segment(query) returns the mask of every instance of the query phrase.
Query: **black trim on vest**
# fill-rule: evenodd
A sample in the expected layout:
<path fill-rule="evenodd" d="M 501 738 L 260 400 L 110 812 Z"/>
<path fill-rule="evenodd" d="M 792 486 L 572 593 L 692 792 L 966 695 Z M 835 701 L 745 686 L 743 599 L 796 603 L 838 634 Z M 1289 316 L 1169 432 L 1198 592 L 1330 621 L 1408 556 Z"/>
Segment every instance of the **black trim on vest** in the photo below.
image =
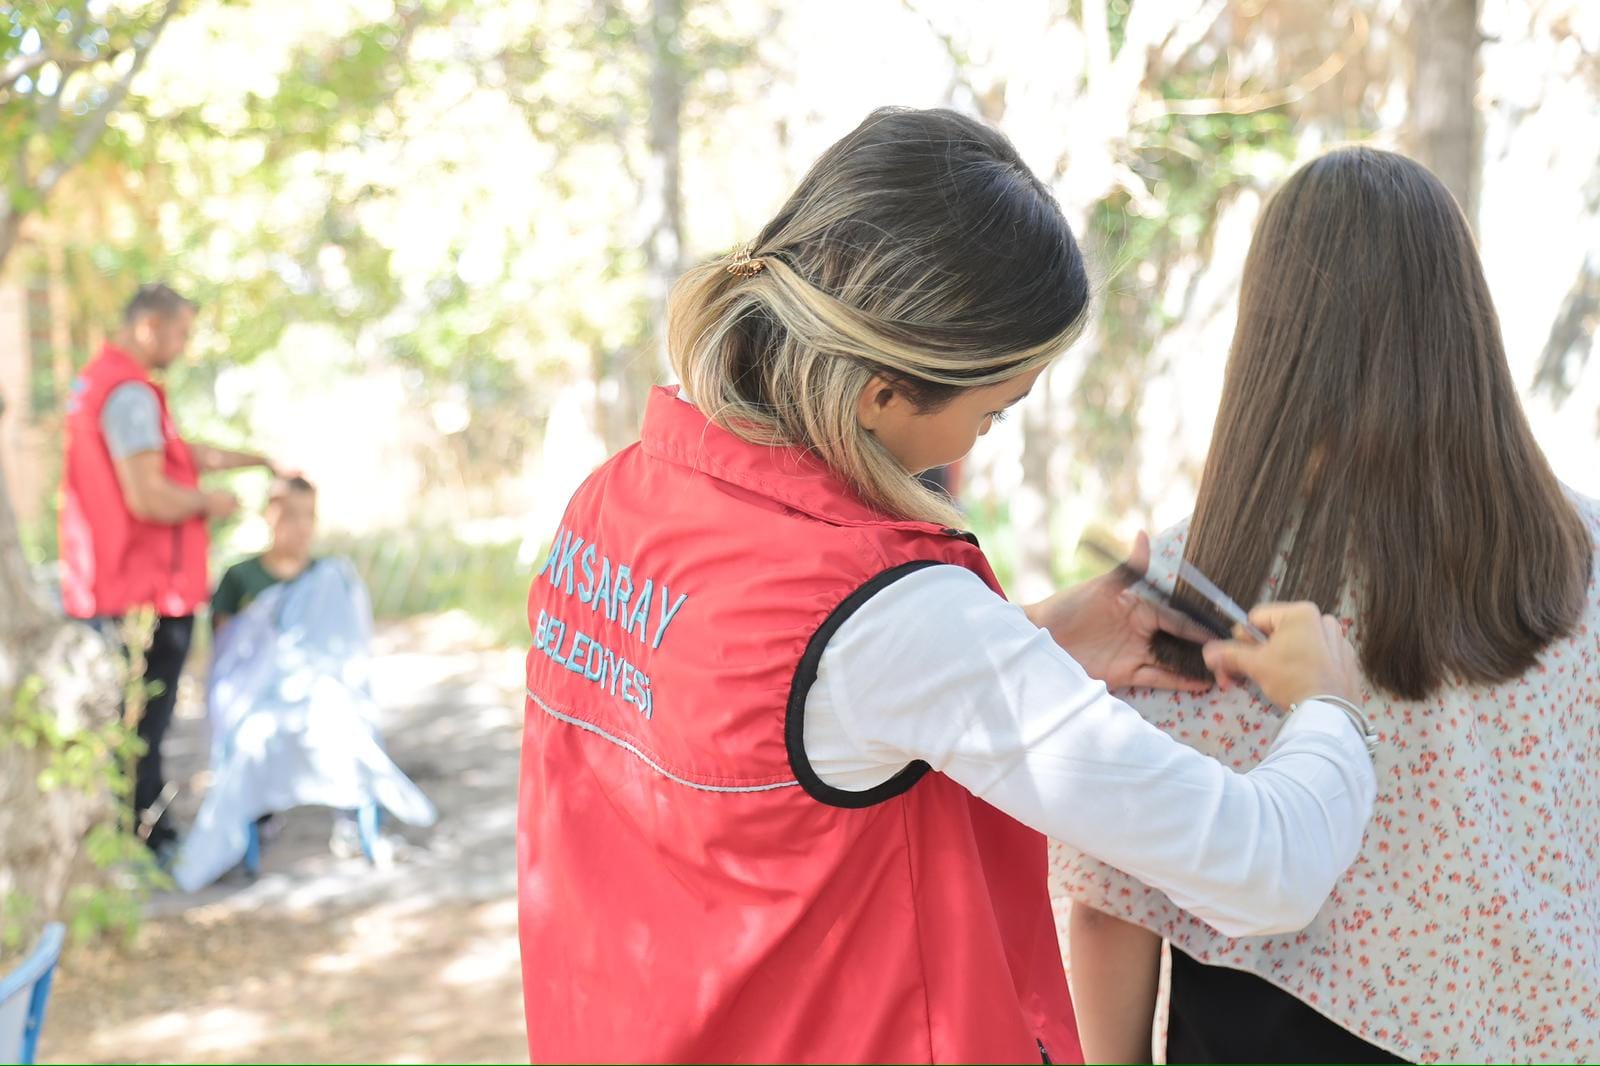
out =
<path fill-rule="evenodd" d="M 966 541 L 976 547 L 981 547 L 978 538 L 974 533 L 954 528 L 945 528 L 940 531 L 945 535 L 950 536 Z"/>
<path fill-rule="evenodd" d="M 827 617 L 812 636 L 799 662 L 788 700 L 785 727 L 786 746 L 791 767 L 804 790 L 815 799 L 830 806 L 858 809 L 884 802 L 910 790 L 930 768 L 925 761 L 915 760 L 884 782 L 870 789 L 854 791 L 835 788 L 823 782 L 812 767 L 804 747 L 805 704 L 809 693 L 816 680 L 821 659 L 829 641 L 842 625 L 874 595 L 911 573 L 940 563 L 933 560 L 918 560 L 897 565 L 877 574 L 845 598 Z"/>

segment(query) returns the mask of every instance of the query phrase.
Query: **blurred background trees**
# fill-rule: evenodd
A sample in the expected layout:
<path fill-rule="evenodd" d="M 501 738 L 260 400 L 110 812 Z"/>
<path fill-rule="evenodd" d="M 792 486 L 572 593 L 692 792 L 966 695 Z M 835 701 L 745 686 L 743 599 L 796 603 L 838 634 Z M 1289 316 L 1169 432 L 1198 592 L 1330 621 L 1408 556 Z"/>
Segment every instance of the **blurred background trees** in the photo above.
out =
<path fill-rule="evenodd" d="M 520 610 L 528 573 L 570 490 L 603 456 L 633 438 L 647 387 L 666 376 L 661 330 L 669 284 L 684 265 L 747 241 L 826 145 L 882 103 L 963 108 L 1003 127 L 1060 199 L 1095 263 L 1099 300 L 1093 326 L 1013 421 L 994 431 L 965 468 L 963 503 L 1019 596 L 1074 575 L 1073 547 L 1086 526 L 1158 528 L 1186 513 L 1210 434 L 1245 247 L 1263 196 L 1297 164 L 1330 144 L 1358 138 L 1408 151 L 1435 168 L 1469 211 L 1479 231 L 1517 377 L 1558 470 L 1575 488 L 1598 492 L 1600 220 L 1600 6 L 1575 0 L 705 0 L 22 0 L 0 6 L 0 467 L 0 692 L 43 663 L 62 676 L 68 651 L 46 647 L 66 631 L 28 582 L 52 563 L 63 405 L 71 383 L 138 282 L 164 277 L 204 305 L 192 357 L 169 380 L 179 419 L 192 437 L 255 445 L 318 481 L 331 546 L 359 560 L 383 615 L 463 605 L 512 643 L 526 638 Z M 247 516 L 218 537 L 219 562 L 260 543 L 260 520 Z"/>
<path fill-rule="evenodd" d="M 1478 220 L 1529 401 L 1545 407 L 1557 462 L 1593 441 L 1597 389 L 1588 359 L 1600 297 L 1592 255 L 1597 199 L 1597 13 L 1574 0 L 1020 0 L 975 6 L 950 0 L 748 0 L 354 0 L 309 4 L 241 0 L 33 1 L 1 13 L 0 158 L 7 160 L 0 389 L 11 405 L 3 434 L 30 561 L 50 559 L 61 397 L 137 280 L 162 275 L 206 305 L 194 359 L 174 376 L 180 417 L 193 435 L 257 442 L 325 483 L 328 519 L 352 539 L 404 531 L 435 556 L 445 541 L 535 549 L 569 488 L 595 461 L 633 437 L 646 387 L 666 374 L 660 335 L 667 289 L 683 265 L 749 238 L 818 150 L 878 104 L 948 105 L 978 113 L 1005 129 L 1056 191 L 1094 258 L 1102 298 L 1094 327 L 1019 420 L 982 449 L 968 469 L 966 501 L 1027 593 L 1063 576 L 1076 535 L 1088 523 L 1160 525 L 1182 513 L 1205 449 L 1244 245 L 1262 195 L 1298 162 L 1330 143 L 1362 138 L 1405 149 L 1434 167 Z M 247 519 L 234 534 L 235 548 L 260 534 Z"/>

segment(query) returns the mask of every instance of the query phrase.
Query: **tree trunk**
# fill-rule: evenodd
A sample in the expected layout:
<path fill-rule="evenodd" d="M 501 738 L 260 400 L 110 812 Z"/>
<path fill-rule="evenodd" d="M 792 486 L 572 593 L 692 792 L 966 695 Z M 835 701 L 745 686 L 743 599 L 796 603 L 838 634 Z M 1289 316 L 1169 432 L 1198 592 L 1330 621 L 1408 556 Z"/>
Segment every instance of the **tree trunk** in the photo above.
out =
<path fill-rule="evenodd" d="M 1475 224 L 1481 167 L 1481 125 L 1476 104 L 1480 34 L 1478 28 L 1479 0 L 1417 0 L 1410 29 L 1415 66 L 1410 89 L 1410 113 L 1407 146 L 1411 154 L 1434 171 L 1459 202 L 1468 219 Z"/>
<path fill-rule="evenodd" d="M 680 37 L 685 0 L 652 0 L 647 23 L 638 36 L 649 57 L 647 156 L 640 189 L 640 230 L 644 239 L 645 265 L 643 322 L 638 343 L 618 350 L 600 351 L 596 357 L 596 421 L 607 450 L 613 453 L 636 439 L 649 388 L 672 375 L 666 342 L 668 299 L 672 285 L 683 267 L 683 208 L 680 155 L 684 77 Z"/>
<path fill-rule="evenodd" d="M 70 289 L 67 260 L 61 239 L 53 233 L 44 244 L 51 345 L 54 408 L 51 425 L 53 432 L 60 432 L 65 405 L 76 369 L 73 355 Z"/>
<path fill-rule="evenodd" d="M 667 302 L 671 287 L 682 268 L 683 244 L 683 212 L 680 157 L 684 73 L 679 36 L 684 14 L 684 0 L 652 0 L 650 33 L 651 61 L 649 132 L 649 161 L 647 170 L 646 209 L 652 214 L 646 250 L 652 338 L 661 374 L 671 372 L 665 343 Z"/>
<path fill-rule="evenodd" d="M 66 621 L 42 603 L 24 557 L 3 468 L 0 463 L 0 918 L 20 914 L 23 938 L 28 939 L 40 923 L 58 912 L 78 864 L 78 846 L 89 829 L 115 814 L 109 791 L 91 795 L 69 787 L 46 791 L 39 786 L 40 775 L 55 754 L 51 746 L 23 747 L 11 735 L 23 691 L 32 691 L 28 705 L 52 720 L 57 733 L 64 736 L 105 725 L 118 714 L 119 671 L 105 641 L 84 625 Z"/>
<path fill-rule="evenodd" d="M 22 222 L 25 215 L 14 207 L 7 205 L 0 217 L 0 274 L 3 274 L 4 266 L 10 254 L 14 249 L 20 236 Z"/>
<path fill-rule="evenodd" d="M 3 462 L 0 462 L 0 663 L 3 663 L 10 646 L 29 634 L 35 633 L 50 622 L 50 614 L 40 600 L 22 548 L 16 517 L 10 498 Z M 20 678 L 0 665 L 0 689 L 8 688 Z M 0 395 L 0 420 L 4 416 L 6 404 L 4 397 Z"/>
<path fill-rule="evenodd" d="M 55 760 L 59 749 L 46 741 L 30 747 L 18 742 L 14 730 L 24 709 L 49 719 L 57 736 L 66 737 L 102 727 L 119 716 L 122 670 L 107 641 L 88 627 L 66 619 L 42 602 L 23 551 L 4 470 L 0 463 L 0 934 L 20 931 L 9 926 L 18 922 L 28 943 L 34 927 L 58 913 L 70 886 L 84 875 L 81 845 L 88 830 L 115 817 L 117 808 L 110 789 L 41 788 L 41 773 Z M 76 118 L 74 131 L 64 144 L 51 143 L 56 153 L 31 177 L 22 166 L 14 176 L 35 205 L 45 202 L 59 183 L 101 142 L 112 114 L 121 107 L 153 48 L 182 5 L 182 0 L 166 0 L 157 18 L 140 36 L 131 62 L 100 95 L 91 111 Z M 0 207 L 0 277 L 20 238 L 26 214 L 14 193 Z M 20 119 L 32 128 L 45 128 L 67 113 L 58 96 L 50 101 L 51 115 L 25 114 Z M 5 398 L 0 395 L 0 419 L 5 413 Z"/>
<path fill-rule="evenodd" d="M 630 438 L 642 419 L 644 400 L 652 386 L 673 376 L 667 344 L 668 305 L 671 288 L 683 268 L 683 203 L 681 177 L 682 110 L 685 74 L 680 36 L 686 0 L 652 0 L 648 37 L 650 57 L 648 156 L 645 172 L 644 205 L 647 219 L 646 266 L 647 331 L 644 346 L 628 367 L 630 373 L 624 383 L 633 411 Z"/>
<path fill-rule="evenodd" d="M 1056 497 L 1051 484 L 1051 460 L 1060 442 L 1055 426 L 1050 372 L 1048 368 L 1035 385 L 1036 395 L 1024 403 L 1022 414 L 1022 432 L 1021 483 L 1011 499 L 1009 516 L 1017 552 L 1014 586 L 1009 592 L 1019 602 L 1031 602 L 1047 597 L 1054 589 L 1054 556 L 1056 547 L 1052 533 Z"/>

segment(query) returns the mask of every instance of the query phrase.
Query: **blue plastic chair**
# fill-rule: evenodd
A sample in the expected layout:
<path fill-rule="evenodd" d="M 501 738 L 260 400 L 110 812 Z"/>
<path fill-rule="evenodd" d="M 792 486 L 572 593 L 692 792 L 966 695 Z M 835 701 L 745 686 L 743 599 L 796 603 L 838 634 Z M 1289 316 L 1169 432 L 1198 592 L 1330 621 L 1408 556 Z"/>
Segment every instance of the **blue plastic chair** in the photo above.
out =
<path fill-rule="evenodd" d="M 370 801 L 357 810 L 358 835 L 363 854 L 369 863 L 376 863 L 376 843 L 378 839 L 381 822 L 381 809 L 376 802 Z"/>
<path fill-rule="evenodd" d="M 42 1025 L 55 969 L 62 951 L 65 930 L 61 923 L 50 923 L 44 930 L 32 953 L 10 972 L 0 979 L 0 1062 L 34 1064 L 40 1029 Z"/>

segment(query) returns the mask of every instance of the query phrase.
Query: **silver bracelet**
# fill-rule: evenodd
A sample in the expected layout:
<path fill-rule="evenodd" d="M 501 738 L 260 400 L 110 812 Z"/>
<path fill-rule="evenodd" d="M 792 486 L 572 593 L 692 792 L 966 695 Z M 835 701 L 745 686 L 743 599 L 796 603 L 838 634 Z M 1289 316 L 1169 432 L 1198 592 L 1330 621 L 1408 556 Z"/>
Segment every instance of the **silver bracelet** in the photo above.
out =
<path fill-rule="evenodd" d="M 1370 756 L 1375 755 L 1379 742 L 1379 737 L 1373 730 L 1359 707 L 1347 698 L 1326 694 L 1321 694 L 1308 697 L 1292 706 L 1291 713 L 1306 702 L 1315 701 L 1332 705 L 1342 711 L 1358 731 Z"/>

